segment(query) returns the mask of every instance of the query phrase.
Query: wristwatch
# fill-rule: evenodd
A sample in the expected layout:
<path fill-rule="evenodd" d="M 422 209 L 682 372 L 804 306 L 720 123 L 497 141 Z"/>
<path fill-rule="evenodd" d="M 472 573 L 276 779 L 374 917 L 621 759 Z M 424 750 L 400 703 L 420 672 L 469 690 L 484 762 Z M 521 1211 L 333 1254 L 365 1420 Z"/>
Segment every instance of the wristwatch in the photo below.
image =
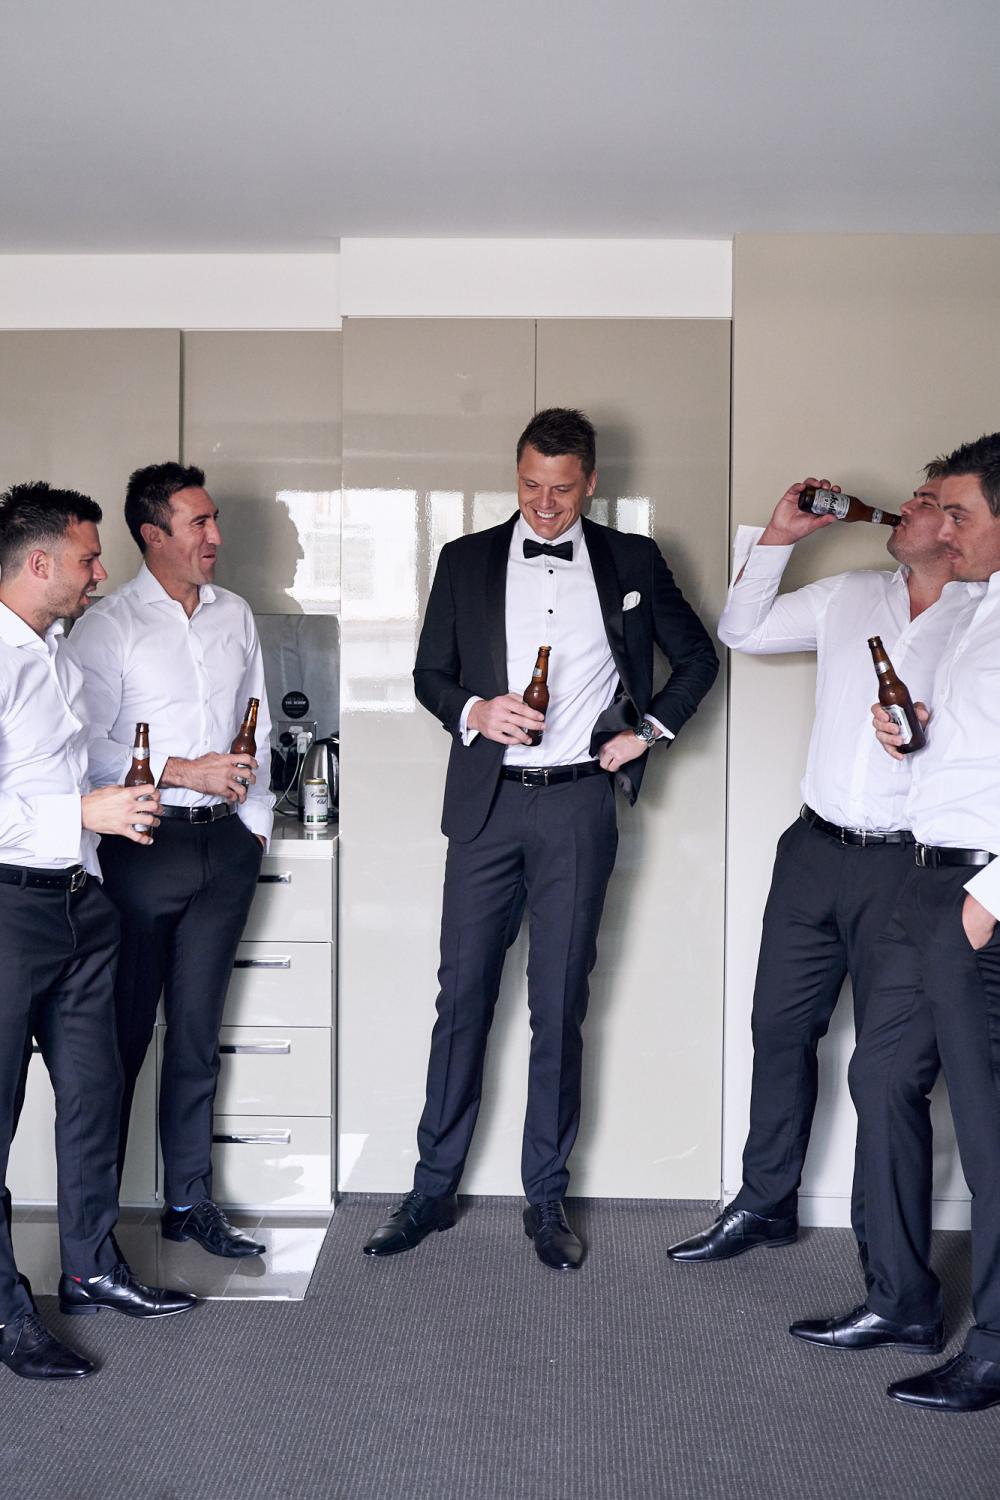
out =
<path fill-rule="evenodd" d="M 634 732 L 635 736 L 645 742 L 646 745 L 651 745 L 657 738 L 656 730 L 652 724 L 647 719 L 643 719 L 635 729 Z"/>

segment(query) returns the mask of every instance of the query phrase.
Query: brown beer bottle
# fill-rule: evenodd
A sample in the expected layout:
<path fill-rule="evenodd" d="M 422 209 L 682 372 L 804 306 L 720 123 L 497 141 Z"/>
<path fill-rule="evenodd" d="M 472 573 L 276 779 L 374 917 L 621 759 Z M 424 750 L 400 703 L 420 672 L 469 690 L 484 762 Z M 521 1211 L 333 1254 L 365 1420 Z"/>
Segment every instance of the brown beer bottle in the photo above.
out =
<path fill-rule="evenodd" d="M 909 691 L 903 682 L 899 680 L 886 653 L 879 636 L 874 636 L 868 641 L 879 682 L 878 700 L 900 731 L 903 739 L 897 748 L 901 754 L 909 754 L 924 747 L 926 740 L 925 733 L 917 717 Z"/>
<path fill-rule="evenodd" d="M 132 750 L 132 761 L 123 783 L 124 787 L 155 786 L 155 780 L 149 764 L 149 732 L 147 723 L 138 722 L 135 729 L 134 744 Z M 152 831 L 149 826 L 138 824 L 131 825 L 136 832 L 152 836 Z"/>
<path fill-rule="evenodd" d="M 548 708 L 550 697 L 547 683 L 550 647 L 545 645 L 539 647 L 531 680 L 522 697 L 526 705 L 540 712 L 544 715 Z M 530 743 L 534 746 L 541 744 L 543 730 L 526 730 Z"/>
<path fill-rule="evenodd" d="M 245 714 L 239 731 L 230 747 L 230 753 L 243 753 L 256 756 L 256 730 L 259 699 L 251 697 L 248 702 Z"/>
<path fill-rule="evenodd" d="M 902 518 L 898 515 L 869 505 L 857 497 L 818 487 L 808 486 L 801 491 L 798 498 L 798 508 L 803 512 L 820 516 L 830 515 L 847 522 L 866 522 L 896 527 Z"/>

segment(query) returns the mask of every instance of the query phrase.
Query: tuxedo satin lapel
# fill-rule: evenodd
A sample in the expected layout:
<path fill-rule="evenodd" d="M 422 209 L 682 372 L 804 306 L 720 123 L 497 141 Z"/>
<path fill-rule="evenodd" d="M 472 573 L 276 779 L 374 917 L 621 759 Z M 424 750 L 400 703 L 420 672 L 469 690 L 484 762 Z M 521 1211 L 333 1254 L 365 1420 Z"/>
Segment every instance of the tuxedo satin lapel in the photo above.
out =
<path fill-rule="evenodd" d="M 583 522 L 584 532 L 610 649 L 623 684 L 628 692 L 630 680 L 624 640 L 622 605 L 622 592 L 610 546 L 605 538 L 602 528 L 584 518 Z"/>
<path fill-rule="evenodd" d="M 490 651 L 495 677 L 497 696 L 508 692 L 506 625 L 506 579 L 511 537 L 517 518 L 516 514 L 494 532 L 487 561 L 486 604 Z"/>

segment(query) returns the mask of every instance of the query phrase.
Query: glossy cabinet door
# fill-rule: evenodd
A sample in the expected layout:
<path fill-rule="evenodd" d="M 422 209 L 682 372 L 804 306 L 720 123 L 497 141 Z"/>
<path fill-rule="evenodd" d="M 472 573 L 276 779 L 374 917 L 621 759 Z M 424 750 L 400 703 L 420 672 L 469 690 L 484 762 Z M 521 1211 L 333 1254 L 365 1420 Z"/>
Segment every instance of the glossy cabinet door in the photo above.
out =
<path fill-rule="evenodd" d="M 341 972 L 340 1187 L 385 1192 L 410 1186 L 434 1009 L 445 842 L 438 830 L 449 738 L 414 699 L 411 676 L 415 643 L 438 551 L 447 539 L 503 521 L 516 506 L 515 444 L 536 407 L 582 404 L 598 425 L 600 483 L 593 518 L 656 536 L 694 604 L 711 625 L 725 597 L 730 348 L 728 323 L 348 320 L 344 330 L 344 569 L 342 744 L 343 915 Z M 594 981 L 594 1007 L 585 1029 L 586 1103 L 582 1138 L 572 1161 L 574 1192 L 709 1197 L 718 1192 L 724 776 L 724 693 L 721 683 L 675 749 L 661 754 L 635 811 L 618 804 L 622 841 Z M 463 1191 L 517 1194 L 529 1040 L 523 933 L 509 953 L 488 1059 L 484 1101 Z"/>
<path fill-rule="evenodd" d="M 141 559 L 123 521 L 123 505 L 128 475 L 139 466 L 179 458 L 180 333 L 167 330 L 75 330 L 55 331 L 0 332 L 0 490 L 20 480 L 39 479 L 87 493 L 103 507 L 102 560 L 109 573 L 105 594 L 134 575 Z"/>

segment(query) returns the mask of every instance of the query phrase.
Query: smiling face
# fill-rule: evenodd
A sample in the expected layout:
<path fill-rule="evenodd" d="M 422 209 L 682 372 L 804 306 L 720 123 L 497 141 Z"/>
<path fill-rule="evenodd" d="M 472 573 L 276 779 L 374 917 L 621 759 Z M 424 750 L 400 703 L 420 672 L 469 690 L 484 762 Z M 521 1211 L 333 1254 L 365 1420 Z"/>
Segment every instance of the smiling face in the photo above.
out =
<path fill-rule="evenodd" d="M 530 445 L 526 445 L 517 467 L 518 483 L 518 504 L 522 515 L 533 532 L 546 541 L 555 540 L 573 525 L 581 513 L 584 502 L 594 493 L 597 477 L 596 470 L 588 476 L 578 456 L 571 454 L 548 456 L 540 453 Z"/>
<path fill-rule="evenodd" d="M 1000 570 L 1000 517 L 994 516 L 986 500 L 977 473 L 949 477 L 942 481 L 940 501 L 943 519 L 939 534 L 953 566 L 956 579 L 964 581 L 984 581 Z"/>
<path fill-rule="evenodd" d="M 222 540 L 217 522 L 218 510 L 208 493 L 203 488 L 188 488 L 175 492 L 170 499 L 171 529 L 169 533 L 148 523 L 142 529 L 147 545 L 147 560 L 153 562 L 158 578 L 180 588 L 196 588 L 214 581 L 217 552 Z"/>
<path fill-rule="evenodd" d="M 100 561 L 101 549 L 97 527 L 94 522 L 73 520 L 68 526 L 62 538 L 51 554 L 51 576 L 46 601 L 53 618 L 77 619 L 82 615 L 98 586 L 109 577 Z"/>
<path fill-rule="evenodd" d="M 887 541 L 887 551 L 898 561 L 911 567 L 939 563 L 945 556 L 945 548 L 940 536 L 942 519 L 939 500 L 943 480 L 935 479 L 925 483 L 915 490 L 911 499 L 901 506 L 901 521 L 892 531 Z"/>

